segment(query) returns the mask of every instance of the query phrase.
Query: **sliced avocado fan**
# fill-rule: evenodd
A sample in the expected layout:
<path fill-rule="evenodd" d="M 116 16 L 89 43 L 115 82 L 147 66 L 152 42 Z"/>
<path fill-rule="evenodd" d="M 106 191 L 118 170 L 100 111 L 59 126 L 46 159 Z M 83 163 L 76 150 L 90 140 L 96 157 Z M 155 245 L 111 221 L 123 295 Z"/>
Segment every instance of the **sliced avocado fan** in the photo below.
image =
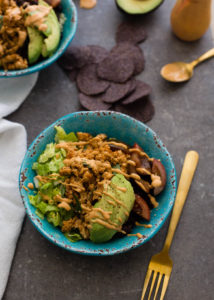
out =
<path fill-rule="evenodd" d="M 44 39 L 44 42 L 42 48 L 42 56 L 45 57 L 49 57 L 53 55 L 53 54 L 56 50 L 59 44 L 60 40 L 60 25 L 58 21 L 57 17 L 53 9 L 52 8 L 47 18 L 46 25 L 47 23 L 49 33 L 50 33 L 47 38 Z M 49 6 L 47 3 L 42 0 L 39 0 L 39 4 L 45 6 Z"/>
<path fill-rule="evenodd" d="M 164 2 L 164 0 L 115 0 L 119 8 L 129 14 L 145 14 L 157 8 L 160 4 Z"/>
<path fill-rule="evenodd" d="M 115 224 L 116 228 L 122 226 L 126 221 L 133 207 L 135 199 L 135 195 L 131 184 L 123 175 L 119 174 L 112 177 L 111 183 L 107 189 L 107 195 L 103 194 L 102 198 L 95 204 L 94 208 L 99 208 L 106 212 L 110 212 L 110 220 L 111 224 Z M 92 226 L 90 230 L 90 240 L 96 243 L 100 243 L 105 242 L 111 239 L 117 231 L 117 230 L 109 228 L 101 224 L 96 222 L 96 219 L 102 219 L 102 215 L 98 213 L 98 217 L 91 221 Z M 122 191 L 116 188 L 117 185 L 120 188 L 125 188 L 125 191 Z M 118 202 L 114 201 L 114 198 L 118 200 Z M 118 204 L 120 201 L 123 205 Z"/>
<path fill-rule="evenodd" d="M 28 37 L 29 35 L 28 53 L 28 58 L 29 64 L 32 64 L 36 62 L 39 58 L 41 54 L 42 50 L 43 42 L 44 38 L 42 34 L 39 31 L 39 30 L 34 27 L 27 27 Z"/>

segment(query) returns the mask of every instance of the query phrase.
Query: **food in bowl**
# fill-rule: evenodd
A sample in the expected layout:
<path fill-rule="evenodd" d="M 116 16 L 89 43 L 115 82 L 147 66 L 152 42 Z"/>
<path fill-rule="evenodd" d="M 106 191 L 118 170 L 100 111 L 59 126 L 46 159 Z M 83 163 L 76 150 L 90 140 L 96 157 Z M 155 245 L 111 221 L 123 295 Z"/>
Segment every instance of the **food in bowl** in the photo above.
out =
<path fill-rule="evenodd" d="M 29 65 L 33 65 L 41 59 L 51 57 L 58 48 L 61 37 L 62 26 L 64 25 L 65 17 L 60 11 L 60 0 L 11 0 L 2 0 L 0 3 L 0 68 L 3 68 L 5 71 L 10 70 L 15 70 L 26 69 Z"/>
<path fill-rule="evenodd" d="M 95 243 L 100 243 L 108 241 L 116 236 L 129 234 L 133 226 L 140 220 L 150 221 L 150 209 L 159 205 L 154 197 L 162 192 L 166 183 L 166 170 L 160 161 L 149 157 L 137 143 L 132 148 L 120 141 L 108 137 L 102 133 L 95 136 L 85 132 L 71 132 L 67 135 L 62 127 L 56 126 L 55 143 L 49 143 L 32 167 L 36 174 L 33 183 L 28 184 L 29 189 L 36 187 L 36 193 L 29 196 L 30 203 L 37 208 L 36 214 L 42 218 L 47 217 L 48 222 L 52 223 L 55 227 L 59 227 L 68 239 L 74 242 L 81 239 L 90 240 Z M 137 233 L 138 238 L 142 236 Z"/>

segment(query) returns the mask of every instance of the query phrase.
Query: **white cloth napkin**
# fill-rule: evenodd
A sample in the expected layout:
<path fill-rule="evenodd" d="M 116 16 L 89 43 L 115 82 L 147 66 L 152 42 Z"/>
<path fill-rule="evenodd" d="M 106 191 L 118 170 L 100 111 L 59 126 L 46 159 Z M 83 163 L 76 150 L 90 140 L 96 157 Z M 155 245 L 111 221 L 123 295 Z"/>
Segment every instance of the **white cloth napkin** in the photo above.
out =
<path fill-rule="evenodd" d="M 6 286 L 9 273 L 16 245 L 17 239 L 19 235 L 24 215 L 24 208 L 20 198 L 18 184 L 18 179 L 19 169 L 26 150 L 26 132 L 24 126 L 6 120 L 1 118 L 11 113 L 17 109 L 28 95 L 35 84 L 38 76 L 38 74 L 34 74 L 28 76 L 16 78 L 0 79 L 0 299 L 2 298 Z"/>
<path fill-rule="evenodd" d="M 21 104 L 30 92 L 34 86 L 36 82 L 38 77 L 38 73 L 35 73 L 30 75 L 16 78 L 2 79 L 0 79 L 0 118 L 1 118 L 8 115 L 17 109 Z"/>

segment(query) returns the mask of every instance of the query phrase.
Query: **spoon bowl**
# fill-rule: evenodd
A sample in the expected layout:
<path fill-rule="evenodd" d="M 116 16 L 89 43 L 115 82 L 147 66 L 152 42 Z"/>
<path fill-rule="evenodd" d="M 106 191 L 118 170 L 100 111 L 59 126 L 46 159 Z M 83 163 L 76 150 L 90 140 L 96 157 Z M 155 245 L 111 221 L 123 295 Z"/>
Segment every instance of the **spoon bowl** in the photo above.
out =
<path fill-rule="evenodd" d="M 195 66 L 196 66 L 200 63 L 214 56 L 214 48 L 212 48 L 197 59 L 191 62 L 192 63 L 178 62 L 174 62 L 163 66 L 160 73 L 162 77 L 168 81 L 173 82 L 184 82 L 189 80 L 193 75 L 193 70 Z"/>
<path fill-rule="evenodd" d="M 193 75 L 193 67 L 191 64 L 191 63 L 178 62 L 174 62 L 166 65 L 161 69 L 161 76 L 165 79 L 171 82 L 183 82 L 189 80 Z"/>

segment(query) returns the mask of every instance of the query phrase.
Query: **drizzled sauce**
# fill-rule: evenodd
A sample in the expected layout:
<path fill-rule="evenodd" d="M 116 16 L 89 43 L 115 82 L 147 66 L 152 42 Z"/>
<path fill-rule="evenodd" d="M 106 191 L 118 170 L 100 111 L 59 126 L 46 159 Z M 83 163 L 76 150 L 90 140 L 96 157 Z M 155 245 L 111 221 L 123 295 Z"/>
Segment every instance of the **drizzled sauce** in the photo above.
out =
<path fill-rule="evenodd" d="M 94 213 L 95 212 L 98 212 L 102 214 L 103 218 L 106 220 L 110 220 L 110 215 L 113 213 L 110 211 L 106 211 L 100 208 L 93 208 Z"/>
<path fill-rule="evenodd" d="M 106 227 L 106 228 L 115 230 L 124 234 L 126 234 L 126 232 L 124 231 L 119 227 L 115 225 L 110 224 L 110 223 L 100 219 L 94 219 L 90 221 L 93 223 L 97 223 Z"/>
<path fill-rule="evenodd" d="M 128 146 L 122 143 L 112 141 L 108 141 L 110 142 L 107 142 L 108 144 L 113 145 L 126 149 L 128 149 Z"/>
<path fill-rule="evenodd" d="M 110 197 L 111 198 L 117 203 L 122 206 L 126 209 L 127 209 L 126 205 L 121 201 L 120 200 L 116 198 L 112 195 L 109 193 L 105 191 L 102 193 L 105 194 L 105 195 Z"/>
<path fill-rule="evenodd" d="M 54 198 L 54 200 L 61 202 L 72 203 L 72 200 L 67 198 L 64 198 L 59 195 L 56 195 Z"/>
<path fill-rule="evenodd" d="M 30 189 L 34 189 L 34 187 L 33 183 L 28 183 L 28 188 Z"/>
<path fill-rule="evenodd" d="M 146 153 L 137 148 L 133 148 L 129 149 L 129 151 L 130 153 L 135 152 L 139 154 L 140 156 L 147 157 L 147 158 L 149 161 L 153 161 L 154 159 L 149 157 Z"/>
<path fill-rule="evenodd" d="M 128 236 L 135 236 L 139 238 L 142 238 L 144 236 L 142 234 L 138 233 L 134 234 L 128 234 Z"/>
<path fill-rule="evenodd" d="M 131 173 L 130 175 L 124 172 L 119 169 L 116 169 L 112 168 L 112 171 L 123 175 L 123 176 L 128 178 L 132 178 L 136 180 L 140 180 L 142 178 L 140 176 L 134 173 Z"/>
<path fill-rule="evenodd" d="M 149 197 L 151 202 L 155 208 L 159 206 L 159 204 L 156 200 L 155 197 L 151 196 L 153 195 L 148 194 Z"/>
<path fill-rule="evenodd" d="M 108 199 L 107 201 L 109 204 L 114 206 L 115 208 L 116 204 L 114 201 Z"/>
<path fill-rule="evenodd" d="M 132 166 L 136 166 L 136 163 L 132 160 L 128 160 L 127 163 Z"/>
<path fill-rule="evenodd" d="M 111 187 L 112 186 L 120 191 L 125 192 L 127 191 L 127 188 L 118 186 L 116 185 L 111 182 L 110 185 L 111 183 Z"/>
<path fill-rule="evenodd" d="M 136 171 L 141 174 L 143 175 L 148 174 L 146 175 L 151 175 L 152 173 L 146 169 L 144 168 L 136 168 Z"/>
<path fill-rule="evenodd" d="M 147 193 L 148 192 L 146 188 L 142 182 L 142 181 L 135 180 L 135 181 L 140 188 L 141 186 L 142 190 L 143 190 Z"/>
<path fill-rule="evenodd" d="M 24 10 L 24 12 L 28 14 L 25 21 L 25 26 L 33 26 L 37 27 L 40 31 L 46 31 L 48 27 L 46 23 L 45 25 L 46 18 L 50 12 L 52 8 L 41 5 L 28 5 Z"/>
<path fill-rule="evenodd" d="M 140 226 L 146 228 L 152 228 L 152 225 L 150 224 L 142 224 L 136 221 L 135 224 L 136 226 Z"/>

